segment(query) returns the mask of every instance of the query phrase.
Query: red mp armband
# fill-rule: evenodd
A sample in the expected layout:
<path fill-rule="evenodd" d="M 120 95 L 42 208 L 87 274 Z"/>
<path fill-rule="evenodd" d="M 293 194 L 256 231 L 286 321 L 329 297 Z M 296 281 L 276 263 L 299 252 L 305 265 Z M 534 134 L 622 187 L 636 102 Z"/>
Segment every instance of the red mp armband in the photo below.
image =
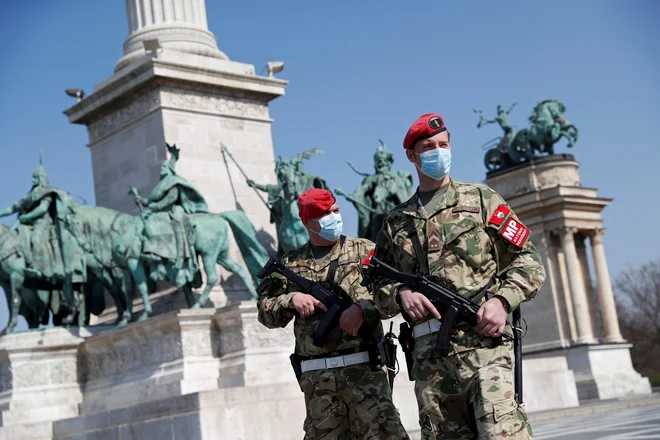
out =
<path fill-rule="evenodd" d="M 500 232 L 500 234 L 502 237 L 516 246 L 522 248 L 527 238 L 530 234 L 530 230 L 521 223 L 514 218 L 510 218 L 506 223 L 504 227 Z"/>

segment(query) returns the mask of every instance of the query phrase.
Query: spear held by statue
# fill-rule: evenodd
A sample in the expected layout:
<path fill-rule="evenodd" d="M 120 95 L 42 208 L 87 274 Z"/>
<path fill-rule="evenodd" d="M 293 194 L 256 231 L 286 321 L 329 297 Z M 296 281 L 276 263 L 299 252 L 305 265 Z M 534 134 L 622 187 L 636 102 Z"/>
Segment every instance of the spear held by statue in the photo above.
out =
<path fill-rule="evenodd" d="M 221 148 L 223 152 L 223 154 L 226 153 L 232 160 L 235 164 L 247 181 L 251 180 L 247 175 L 239 164 L 228 149 L 224 144 L 221 144 Z M 257 189 L 253 187 L 253 188 L 255 192 L 258 196 L 259 198 L 269 210 L 269 211 L 273 212 L 271 207 L 266 201 L 261 194 Z"/>

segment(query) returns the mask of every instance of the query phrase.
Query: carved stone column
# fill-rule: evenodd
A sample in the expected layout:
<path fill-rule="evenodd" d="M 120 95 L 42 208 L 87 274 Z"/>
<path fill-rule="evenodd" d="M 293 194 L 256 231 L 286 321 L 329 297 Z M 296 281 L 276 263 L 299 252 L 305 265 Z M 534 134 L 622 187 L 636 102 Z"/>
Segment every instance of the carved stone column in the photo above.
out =
<path fill-rule="evenodd" d="M 582 272 L 587 300 L 587 305 L 592 322 L 592 327 L 596 338 L 600 340 L 604 335 L 601 317 L 598 305 L 599 301 L 595 286 L 595 282 L 592 278 L 592 274 L 590 270 L 590 266 L 589 257 L 586 246 L 586 236 L 583 230 L 579 233 L 574 235 L 574 240 L 576 247 L 576 251 Z"/>
<path fill-rule="evenodd" d="M 597 288 L 604 328 L 606 342 L 623 342 L 624 340 L 621 335 L 618 320 L 610 278 L 602 240 L 603 230 L 595 230 L 590 233 L 590 238 L 597 281 Z"/>
<path fill-rule="evenodd" d="M 560 232 L 562 247 L 565 257 L 574 308 L 578 334 L 577 343 L 593 343 L 597 342 L 594 335 L 588 304 L 588 298 L 585 289 L 582 271 L 577 254 L 573 235 L 577 232 L 577 228 L 564 228 Z"/>
<path fill-rule="evenodd" d="M 208 29 L 205 4 L 204 0 L 126 0 L 126 5 L 130 35 L 124 43 L 124 55 L 117 63 L 115 70 L 116 72 L 145 55 L 143 41 L 157 39 L 162 49 L 194 54 L 223 59 L 228 59 L 226 55 L 218 49 L 215 37 Z"/>
<path fill-rule="evenodd" d="M 575 319 L 574 308 L 570 292 L 569 278 L 567 272 L 566 258 L 562 249 L 560 246 L 555 249 L 556 253 L 557 265 L 563 299 L 563 305 L 566 312 L 568 327 L 571 340 L 577 340 L 577 328 Z"/>

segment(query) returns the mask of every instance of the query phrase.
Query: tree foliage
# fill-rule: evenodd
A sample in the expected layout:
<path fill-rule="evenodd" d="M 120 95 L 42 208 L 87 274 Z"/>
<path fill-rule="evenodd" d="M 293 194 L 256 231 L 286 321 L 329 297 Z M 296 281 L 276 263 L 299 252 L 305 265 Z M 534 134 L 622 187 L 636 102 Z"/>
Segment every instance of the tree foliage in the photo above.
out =
<path fill-rule="evenodd" d="M 654 260 L 637 268 L 632 268 L 621 272 L 617 277 L 614 284 L 616 295 L 617 310 L 623 337 L 634 345 L 631 351 L 632 358 L 635 369 L 643 375 L 655 375 L 660 374 L 660 260 Z"/>

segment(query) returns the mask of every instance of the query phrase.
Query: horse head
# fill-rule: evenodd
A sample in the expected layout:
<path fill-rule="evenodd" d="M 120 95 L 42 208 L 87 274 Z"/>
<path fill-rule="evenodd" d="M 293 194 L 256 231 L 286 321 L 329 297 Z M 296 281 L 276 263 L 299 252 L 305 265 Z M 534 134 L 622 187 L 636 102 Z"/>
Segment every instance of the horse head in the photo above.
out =
<path fill-rule="evenodd" d="M 9 237 L 9 233 L 10 234 L 13 232 L 10 227 L 2 223 L 0 223 L 0 248 Z"/>

